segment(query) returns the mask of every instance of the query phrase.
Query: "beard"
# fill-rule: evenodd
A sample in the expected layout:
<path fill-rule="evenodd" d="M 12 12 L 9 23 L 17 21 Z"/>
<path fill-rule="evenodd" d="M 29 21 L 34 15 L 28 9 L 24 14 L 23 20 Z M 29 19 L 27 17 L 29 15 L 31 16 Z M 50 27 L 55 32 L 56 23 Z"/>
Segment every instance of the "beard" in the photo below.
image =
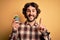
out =
<path fill-rule="evenodd" d="M 29 14 L 27 17 L 27 21 L 32 22 L 36 19 L 36 16 Z M 34 17 L 33 18 L 31 21 L 30 17 Z"/>

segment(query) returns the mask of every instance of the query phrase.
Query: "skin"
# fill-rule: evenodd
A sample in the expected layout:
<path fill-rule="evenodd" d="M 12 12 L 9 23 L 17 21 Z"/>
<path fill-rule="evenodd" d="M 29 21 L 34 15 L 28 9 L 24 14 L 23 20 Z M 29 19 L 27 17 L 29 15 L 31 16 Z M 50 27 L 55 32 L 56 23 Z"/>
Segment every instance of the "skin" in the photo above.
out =
<path fill-rule="evenodd" d="M 37 12 L 35 8 L 31 6 L 30 5 L 27 9 L 26 13 L 27 17 L 27 21 L 32 27 L 35 22 L 36 16 L 37 16 Z M 19 23 L 21 22 L 18 21 L 17 23 L 13 18 L 12 26 L 14 30 L 18 30 L 18 27 L 20 26 Z M 44 32 L 46 29 L 41 23 L 41 17 L 39 21 L 39 25 L 38 29 L 40 32 Z M 47 36 L 43 37 L 46 38 L 47 38 Z M 30 16 L 29 17 L 29 15 L 30 15 Z M 43 29 L 45 30 L 42 30 Z M 46 40 L 47 40 L 48 39 L 46 39 Z"/>
<path fill-rule="evenodd" d="M 37 13 L 36 9 L 34 7 L 30 6 L 27 8 L 26 14 L 28 18 L 27 22 L 29 20 L 31 22 L 35 21 L 35 20 Z M 30 16 L 29 17 L 29 15 L 30 15 Z"/>
<path fill-rule="evenodd" d="M 30 5 L 27 9 L 26 13 L 27 17 L 27 19 L 28 23 L 32 26 L 34 24 L 37 14 L 37 12 L 35 8 L 31 6 Z"/>
<path fill-rule="evenodd" d="M 37 15 L 37 11 L 36 11 L 35 7 L 29 6 L 27 9 L 26 14 L 28 18 L 27 20 L 30 25 L 32 26 L 34 23 Z M 13 18 L 12 26 L 14 30 L 17 30 L 19 26 L 19 22 L 20 24 L 19 20 L 17 23 Z M 39 25 L 38 29 L 42 28 L 40 29 L 43 29 L 45 30 L 45 28 L 41 23 L 41 17 L 39 21 Z M 30 16 L 29 17 L 29 15 L 30 15 Z M 40 31 L 41 31 L 42 30 L 40 30 Z"/>

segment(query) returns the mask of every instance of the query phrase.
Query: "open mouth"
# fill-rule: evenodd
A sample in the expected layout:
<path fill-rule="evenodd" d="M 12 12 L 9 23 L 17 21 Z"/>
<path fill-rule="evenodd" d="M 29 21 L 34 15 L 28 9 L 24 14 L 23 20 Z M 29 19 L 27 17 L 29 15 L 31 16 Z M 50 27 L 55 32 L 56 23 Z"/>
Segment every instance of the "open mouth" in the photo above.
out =
<path fill-rule="evenodd" d="M 35 17 L 31 16 L 28 18 L 32 18 L 31 19 Z"/>

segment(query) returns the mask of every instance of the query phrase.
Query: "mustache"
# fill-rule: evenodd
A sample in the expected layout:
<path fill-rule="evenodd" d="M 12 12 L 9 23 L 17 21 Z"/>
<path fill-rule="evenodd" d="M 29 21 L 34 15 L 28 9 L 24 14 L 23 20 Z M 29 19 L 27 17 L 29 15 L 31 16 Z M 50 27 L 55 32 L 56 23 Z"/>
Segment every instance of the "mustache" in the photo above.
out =
<path fill-rule="evenodd" d="M 32 16 L 35 17 L 34 15 L 29 14 L 28 17 Z"/>

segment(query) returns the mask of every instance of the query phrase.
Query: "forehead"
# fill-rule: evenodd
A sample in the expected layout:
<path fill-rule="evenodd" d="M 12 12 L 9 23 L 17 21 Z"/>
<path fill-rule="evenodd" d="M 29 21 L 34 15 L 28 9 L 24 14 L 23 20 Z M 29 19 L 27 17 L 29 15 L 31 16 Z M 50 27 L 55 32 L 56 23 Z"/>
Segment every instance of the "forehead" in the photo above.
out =
<path fill-rule="evenodd" d="M 36 10 L 36 8 L 32 6 L 30 6 L 26 9 L 35 10 Z"/>

